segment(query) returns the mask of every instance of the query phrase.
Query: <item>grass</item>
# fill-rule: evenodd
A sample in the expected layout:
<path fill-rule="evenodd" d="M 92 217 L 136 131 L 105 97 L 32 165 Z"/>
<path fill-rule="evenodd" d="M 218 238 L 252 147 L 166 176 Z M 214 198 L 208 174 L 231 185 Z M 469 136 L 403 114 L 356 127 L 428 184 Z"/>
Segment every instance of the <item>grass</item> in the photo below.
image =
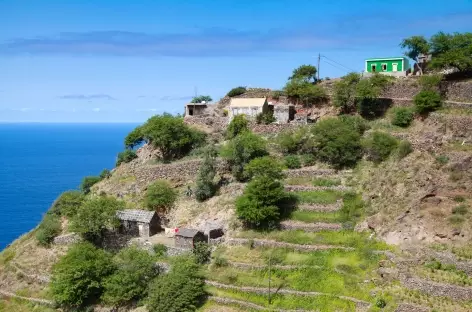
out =
<path fill-rule="evenodd" d="M 298 210 L 291 213 L 290 219 L 293 220 L 305 222 L 322 222 L 333 223 L 342 222 L 342 217 L 340 212 L 327 212 L 305 211 L 300 211 Z"/>
<path fill-rule="evenodd" d="M 457 142 L 450 143 L 448 146 L 450 150 L 457 151 L 472 151 L 472 144 L 468 143 L 464 143 L 461 141 L 455 141 Z"/>
<path fill-rule="evenodd" d="M 37 305 L 18 299 L 11 298 L 13 299 L 3 300 L 0 299 L 0 312 L 12 312 L 10 311 L 19 312 L 29 312 L 33 311 L 38 312 L 54 312 L 57 310 L 39 305 Z"/>
<path fill-rule="evenodd" d="M 330 296 L 312 296 L 308 297 L 288 295 L 274 294 L 271 297 L 271 305 L 268 304 L 268 295 L 241 292 L 234 290 L 225 290 L 212 287 L 207 287 L 207 291 L 211 294 L 217 296 L 230 298 L 254 303 L 268 308 L 285 309 L 307 309 L 326 312 L 345 311 L 355 311 L 355 304 L 349 301 Z"/>
<path fill-rule="evenodd" d="M 285 180 L 285 184 L 290 185 L 297 185 L 318 186 L 327 186 L 325 187 L 333 186 L 337 186 L 342 184 L 340 179 L 323 178 L 301 177 L 293 177 Z"/>
<path fill-rule="evenodd" d="M 446 107 L 439 110 L 437 111 L 440 113 L 454 115 L 463 115 L 461 116 L 468 115 L 472 115 L 472 109 L 468 108 L 458 108 Z"/>
<path fill-rule="evenodd" d="M 0 263 L 1 265 L 5 265 L 9 263 L 15 256 L 16 254 L 15 250 L 11 247 L 5 249 L 1 252 L 0 253 Z"/>
<path fill-rule="evenodd" d="M 472 279 L 464 272 L 455 268 L 454 266 L 446 266 L 438 269 L 423 267 L 418 268 L 417 273 L 420 277 L 429 279 L 433 281 L 457 285 L 462 286 L 472 286 Z"/>
<path fill-rule="evenodd" d="M 295 193 L 301 203 L 316 204 L 334 204 L 338 200 L 343 197 L 343 192 L 331 190 L 324 190 L 322 191 L 315 191 L 295 192 Z"/>
<path fill-rule="evenodd" d="M 453 253 L 460 258 L 470 260 L 472 260 L 472 246 L 468 245 L 470 246 L 454 247 L 452 249 L 452 253 Z"/>
<path fill-rule="evenodd" d="M 374 239 L 369 239 L 369 234 L 364 232 L 356 232 L 347 230 L 334 232 L 332 231 L 323 231 L 312 233 L 299 230 L 297 231 L 276 231 L 266 232 L 248 231 L 240 232 L 237 236 L 241 238 L 245 238 L 252 239 L 256 238 L 263 239 L 267 239 L 291 243 L 298 244 L 310 244 L 314 245 L 318 244 L 343 246 L 357 248 L 365 248 L 363 247 L 379 250 L 388 250 L 389 246 L 385 243 Z"/>

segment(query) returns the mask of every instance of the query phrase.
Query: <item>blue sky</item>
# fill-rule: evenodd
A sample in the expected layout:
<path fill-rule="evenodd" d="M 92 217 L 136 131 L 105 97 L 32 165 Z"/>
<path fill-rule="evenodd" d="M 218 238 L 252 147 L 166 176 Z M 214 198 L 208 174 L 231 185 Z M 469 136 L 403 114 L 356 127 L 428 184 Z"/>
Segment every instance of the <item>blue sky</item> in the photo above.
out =
<path fill-rule="evenodd" d="M 351 70 L 362 71 L 364 58 L 397 55 L 403 54 L 398 45 L 402 38 L 418 34 L 428 36 L 440 30 L 448 32 L 472 31 L 472 0 L 419 0 L 415 1 L 333 0 L 328 1 L 300 0 L 222 0 L 218 1 L 204 0 L 104 1 L 72 0 L 66 1 L 44 0 L 40 1 L 0 0 L 0 122 L 140 122 L 157 113 L 165 112 L 180 113 L 197 88 L 199 94 L 208 94 L 217 100 L 234 86 L 268 87 L 275 89 L 283 87 L 293 68 L 303 64 L 315 64 L 318 53 L 327 56 L 321 61 L 320 77 L 339 77 Z"/>

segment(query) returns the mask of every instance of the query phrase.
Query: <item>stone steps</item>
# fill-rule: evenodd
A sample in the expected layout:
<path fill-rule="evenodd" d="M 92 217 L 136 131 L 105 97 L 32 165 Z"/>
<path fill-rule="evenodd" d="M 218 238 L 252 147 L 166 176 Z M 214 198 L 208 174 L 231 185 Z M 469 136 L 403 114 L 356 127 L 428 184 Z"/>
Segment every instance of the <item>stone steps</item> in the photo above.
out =
<path fill-rule="evenodd" d="M 338 296 L 331 294 L 319 292 L 311 291 L 300 291 L 289 289 L 280 288 L 274 291 L 274 293 L 281 294 L 293 295 L 298 296 L 328 296 L 350 301 L 355 303 L 357 307 L 368 308 L 372 305 L 370 303 L 359 299 L 347 296 Z M 211 286 L 222 289 L 226 289 L 249 293 L 264 294 L 269 294 L 268 288 L 257 287 L 245 286 L 238 286 L 220 283 L 215 281 L 207 280 L 206 279 L 205 283 Z"/>
<path fill-rule="evenodd" d="M 316 186 L 296 185 L 285 185 L 284 188 L 287 191 L 291 192 L 322 191 L 328 191 L 326 190 L 333 191 L 350 191 L 353 189 L 350 187 L 341 185 L 335 186 Z"/>
<path fill-rule="evenodd" d="M 307 232 L 312 232 L 325 231 L 323 230 L 330 231 L 338 231 L 342 230 L 342 224 L 338 223 L 313 222 L 306 222 L 290 220 L 280 221 L 280 228 L 283 230 L 303 230 Z"/>
<path fill-rule="evenodd" d="M 302 204 L 298 206 L 298 210 L 303 211 L 324 212 L 334 212 L 338 211 L 342 208 L 343 204 L 343 200 L 337 200 L 335 204 Z"/>
<path fill-rule="evenodd" d="M 350 247 L 331 245 L 310 245 L 296 244 L 272 240 L 258 239 L 233 238 L 232 238 L 228 238 L 224 243 L 231 246 L 246 245 L 252 243 L 254 247 L 273 247 L 290 248 L 299 251 L 312 251 L 323 250 L 336 249 L 350 251 L 354 250 L 354 248 Z"/>

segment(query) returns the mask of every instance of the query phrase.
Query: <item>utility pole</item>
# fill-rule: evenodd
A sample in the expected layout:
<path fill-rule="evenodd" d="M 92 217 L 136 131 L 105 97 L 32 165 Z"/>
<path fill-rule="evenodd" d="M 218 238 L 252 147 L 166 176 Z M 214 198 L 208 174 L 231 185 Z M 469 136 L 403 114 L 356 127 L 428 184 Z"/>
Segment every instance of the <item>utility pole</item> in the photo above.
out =
<path fill-rule="evenodd" d="M 320 77 L 320 60 L 321 56 L 319 52 L 317 64 L 317 81 L 319 81 Z"/>
<path fill-rule="evenodd" d="M 268 302 L 270 306 L 271 303 L 271 260 L 272 250 L 269 255 L 269 276 L 268 293 Z"/>

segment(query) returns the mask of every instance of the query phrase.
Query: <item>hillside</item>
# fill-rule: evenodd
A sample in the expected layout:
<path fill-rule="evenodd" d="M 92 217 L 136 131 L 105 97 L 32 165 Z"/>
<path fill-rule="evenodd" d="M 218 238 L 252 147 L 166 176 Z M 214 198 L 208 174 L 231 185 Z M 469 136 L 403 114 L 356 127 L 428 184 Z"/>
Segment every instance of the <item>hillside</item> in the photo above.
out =
<path fill-rule="evenodd" d="M 317 158 L 305 161 L 306 152 L 285 153 L 278 138 L 288 130 L 308 129 L 307 134 L 321 123 L 339 114 L 339 108 L 333 108 L 333 91 L 329 81 L 322 84 L 330 96 L 327 102 L 310 108 L 311 112 L 320 116 L 316 123 L 303 126 L 291 124 L 249 124 L 250 130 L 262 136 L 273 159 L 283 161 L 297 153 L 301 168 L 284 168 L 283 188 L 298 199 L 295 209 L 283 217 L 278 226 L 259 229 L 248 227 L 238 216 L 235 200 L 244 193 L 251 181 L 238 181 L 222 153 L 214 160 L 219 188 L 215 195 L 201 203 L 187 193 L 188 188 L 195 189 L 204 154 L 195 150 L 180 158 L 167 163 L 158 160 L 159 152 L 150 142 L 139 148 L 134 159 L 120 164 L 111 174 L 92 186 L 89 197 L 111 196 L 124 201 L 127 209 L 141 209 L 146 205 L 146 191 L 155 180 L 167 180 L 178 193 L 172 209 L 162 214 L 162 225 L 169 228 L 184 227 L 203 229 L 209 220 L 225 229 L 224 241 L 213 245 L 211 260 L 201 268 L 206 284 L 207 300 L 197 311 L 411 311 L 472 311 L 472 127 L 472 85 L 469 81 L 449 82 L 442 87 L 444 107 L 426 115 L 417 116 L 408 127 L 395 126 L 391 122 L 397 108 L 412 106 L 414 96 L 422 90 L 415 78 L 398 80 L 383 89 L 379 98 L 392 100 L 386 113 L 375 118 L 360 119 L 365 129 L 359 133 L 359 142 L 369 139 L 376 133 L 388 134 L 397 139 L 395 147 L 380 161 L 373 160 L 374 152 L 362 154 L 352 166 L 340 167 Z M 0 311 L 53 311 L 57 308 L 49 286 L 52 266 L 72 245 L 67 242 L 44 247 L 37 243 L 36 229 L 17 240 L 0 254 Z M 185 122 L 210 134 L 210 145 L 220 148 L 232 142 L 223 137 L 228 120 L 224 116 L 196 117 L 186 117 Z M 61 217 L 61 236 L 70 233 L 68 218 Z M 411 142 L 411 150 L 402 154 L 397 146 L 401 140 Z M 149 240 L 151 244 L 169 242 L 162 232 Z M 122 311 L 144 311 L 145 307 L 125 306 Z M 95 311 L 112 311 L 101 305 L 95 305 Z M 173 263 L 169 256 L 155 261 Z M 220 108 L 229 105 L 226 98 Z"/>

